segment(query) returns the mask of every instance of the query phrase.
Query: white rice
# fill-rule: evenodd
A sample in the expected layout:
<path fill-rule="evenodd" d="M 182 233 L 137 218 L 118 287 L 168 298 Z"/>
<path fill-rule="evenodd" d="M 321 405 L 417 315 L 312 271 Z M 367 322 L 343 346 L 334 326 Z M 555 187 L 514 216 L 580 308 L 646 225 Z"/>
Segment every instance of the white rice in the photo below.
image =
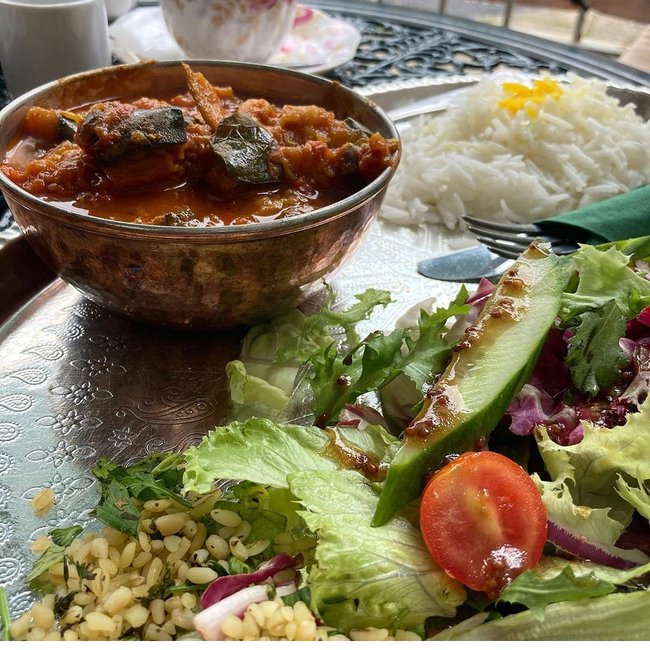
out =
<path fill-rule="evenodd" d="M 382 211 L 382 218 L 401 224 L 441 223 L 450 228 L 462 227 L 463 213 L 494 221 L 529 222 L 557 215 L 588 205 L 650 182 L 650 124 L 637 115 L 632 104 L 620 106 L 617 100 L 607 95 L 605 82 L 571 77 L 558 101 L 547 95 L 536 117 L 531 118 L 524 109 L 513 114 L 498 104 L 506 95 L 500 83 L 490 79 L 483 80 L 467 92 L 463 103 L 436 117 L 422 116 L 403 134 L 403 159 L 389 187 Z"/>

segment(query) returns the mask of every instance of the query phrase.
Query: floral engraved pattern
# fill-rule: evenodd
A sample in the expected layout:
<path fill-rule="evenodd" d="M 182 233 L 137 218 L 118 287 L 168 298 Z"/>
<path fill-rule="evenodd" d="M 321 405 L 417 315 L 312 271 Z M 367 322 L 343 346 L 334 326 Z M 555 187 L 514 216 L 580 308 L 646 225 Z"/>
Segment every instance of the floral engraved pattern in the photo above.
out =
<path fill-rule="evenodd" d="M 127 426 L 121 429 L 113 429 L 107 440 L 117 449 L 123 449 L 129 446 L 133 445 L 133 441 L 140 433 L 131 433 L 131 427 Z"/>
<path fill-rule="evenodd" d="M 169 450 L 171 447 L 168 442 L 161 438 L 152 438 L 145 443 L 144 449 L 146 454 L 151 454 L 151 453 Z"/>
<path fill-rule="evenodd" d="M 66 462 L 78 459 L 89 459 L 97 453 L 93 447 L 85 445 L 79 446 L 61 439 L 55 446 L 44 449 L 35 449 L 26 454 L 25 458 L 31 462 L 35 462 L 52 463 L 55 468 L 59 468 Z"/>
<path fill-rule="evenodd" d="M 65 354 L 63 349 L 57 346 L 50 344 L 45 344 L 32 347 L 25 350 L 26 353 L 30 353 L 48 361 L 56 361 L 62 358 Z"/>
<path fill-rule="evenodd" d="M 69 363 L 76 369 L 92 378 L 97 376 L 106 374 L 115 375 L 126 374 L 126 369 L 123 365 L 115 363 L 107 358 L 102 356 L 102 358 L 76 359 Z"/>
<path fill-rule="evenodd" d="M 100 419 L 93 417 L 89 417 L 82 413 L 78 413 L 77 409 L 72 409 L 64 413 L 58 413 L 53 416 L 45 416 L 38 419 L 37 422 L 40 426 L 49 427 L 56 431 L 60 431 L 63 435 L 67 435 L 72 432 L 78 429 L 96 428 L 102 424 Z"/>
<path fill-rule="evenodd" d="M 28 410 L 33 404 L 33 399 L 29 396 L 21 394 L 14 394 L 3 397 L 0 397 L 0 407 L 13 412 L 22 412 Z"/>
<path fill-rule="evenodd" d="M 14 616 L 18 616 L 27 611 L 35 600 L 35 596 L 29 591 L 23 591 L 8 598 L 10 610 Z"/>
<path fill-rule="evenodd" d="M 73 524 L 84 523 L 89 520 L 92 508 L 85 508 L 81 510 L 75 509 L 71 510 L 64 507 L 60 507 L 45 520 L 42 520 L 40 526 L 34 530 L 30 538 L 32 541 L 43 535 L 48 534 L 51 529 L 61 527 L 65 527 Z"/>
<path fill-rule="evenodd" d="M 127 336 L 122 335 L 110 336 L 111 337 L 105 336 L 97 335 L 95 336 L 91 336 L 89 340 L 100 348 L 105 354 L 109 355 L 116 352 L 131 352 L 140 350 L 142 346 Z"/>
<path fill-rule="evenodd" d="M 202 388 L 206 383 L 215 381 L 223 377 L 223 373 L 219 370 L 211 368 L 196 368 L 186 366 L 175 369 L 170 372 L 169 379 L 178 384 L 185 385 L 190 385 L 198 389 Z"/>
<path fill-rule="evenodd" d="M 85 490 L 91 486 L 94 482 L 90 476 L 63 476 L 57 472 L 50 480 L 44 481 L 33 487 L 28 489 L 23 493 L 22 498 L 30 500 L 43 488 L 50 488 L 54 490 L 56 499 L 59 501 L 71 496 L 80 491 Z"/>
<path fill-rule="evenodd" d="M 113 395 L 110 391 L 96 387 L 89 382 L 84 382 L 78 385 L 73 385 L 69 387 L 58 386 L 50 389 L 53 394 L 61 396 L 77 405 L 90 402 L 94 400 L 103 400 L 110 399 Z"/>
<path fill-rule="evenodd" d="M 11 584 L 18 579 L 23 571 L 22 563 L 17 559 L 13 557 L 5 557 L 0 559 L 0 584 L 5 585 Z"/>
<path fill-rule="evenodd" d="M 15 462 L 12 456 L 4 452 L 0 452 L 0 475 L 8 472 L 14 466 Z"/>
<path fill-rule="evenodd" d="M 22 426 L 13 422 L 6 421 L 4 422 L 0 422 L 0 442 L 9 442 L 15 440 L 22 432 Z"/>
<path fill-rule="evenodd" d="M 84 300 L 74 305 L 71 311 L 80 318 L 86 320 L 99 320 L 104 314 L 103 310 L 92 302 Z"/>
<path fill-rule="evenodd" d="M 174 451 L 182 451 L 193 445 L 198 445 L 207 434 L 204 432 L 190 434 L 181 439 L 174 447 Z"/>
<path fill-rule="evenodd" d="M 43 369 L 31 367 L 30 368 L 26 368 L 16 371 L 9 375 L 9 377 L 17 379 L 26 384 L 35 386 L 44 383 L 47 378 L 47 374 Z"/>

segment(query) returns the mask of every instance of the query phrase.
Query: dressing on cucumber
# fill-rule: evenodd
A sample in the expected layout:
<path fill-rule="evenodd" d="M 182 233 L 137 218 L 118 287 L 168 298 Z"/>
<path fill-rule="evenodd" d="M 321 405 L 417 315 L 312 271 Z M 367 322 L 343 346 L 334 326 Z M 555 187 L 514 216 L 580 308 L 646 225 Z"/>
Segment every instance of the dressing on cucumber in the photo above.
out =
<path fill-rule="evenodd" d="M 438 468 L 446 456 L 482 446 L 531 372 L 548 332 L 556 317 L 563 291 L 569 278 L 571 266 L 563 259 L 551 254 L 543 247 L 533 243 L 501 279 L 475 324 L 467 329 L 464 336 L 455 347 L 453 356 L 444 373 L 427 394 L 420 412 L 405 432 L 405 440 L 391 463 L 373 521 L 374 526 L 384 525 L 404 506 L 420 494 L 425 476 Z"/>

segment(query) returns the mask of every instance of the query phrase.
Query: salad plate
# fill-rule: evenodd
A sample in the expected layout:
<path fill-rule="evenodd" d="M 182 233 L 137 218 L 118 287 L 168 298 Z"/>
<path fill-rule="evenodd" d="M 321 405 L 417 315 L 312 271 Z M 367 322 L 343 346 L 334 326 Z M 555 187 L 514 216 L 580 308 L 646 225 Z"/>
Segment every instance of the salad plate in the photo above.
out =
<path fill-rule="evenodd" d="M 25 585 L 33 560 L 29 544 L 52 528 L 86 524 L 97 501 L 96 480 L 90 472 L 102 455 L 125 466 L 151 452 L 183 449 L 199 443 L 208 431 L 228 420 L 226 364 L 238 356 L 244 330 L 213 334 L 188 334 L 157 329 L 129 322 L 96 306 L 60 280 L 54 278 L 21 237 L 10 234 L 0 244 L 0 584 L 6 588 L 12 617 L 27 610 L 36 597 Z M 361 337 L 375 330 L 390 331 L 413 305 L 428 307 L 449 305 L 461 288 L 458 284 L 428 280 L 417 273 L 415 262 L 436 252 L 447 252 L 470 244 L 468 237 L 433 226 L 396 226 L 380 219 L 359 251 L 333 282 L 338 307 L 344 308 L 367 288 L 390 291 L 393 301 L 362 325 Z M 467 78 L 422 81 L 418 83 L 382 85 L 366 92 L 388 110 L 399 111 L 420 101 L 423 108 L 442 108 L 455 98 L 453 93 L 467 85 Z M 37 515 L 30 502 L 43 487 L 54 490 L 54 503 L 48 511 Z M 635 96 L 635 89 L 619 89 L 640 102 L 643 94 Z"/>
<path fill-rule="evenodd" d="M 298 5 L 292 28 L 268 63 L 273 65 L 284 66 L 315 74 L 323 73 L 348 62 L 355 56 L 360 40 L 360 35 L 357 29 L 348 22 L 332 17 L 321 11 L 305 5 Z M 117 19 L 109 28 L 109 36 L 114 57 L 124 63 L 134 63 L 151 59 L 161 61 L 185 59 L 185 55 L 166 28 L 160 6 L 150 7 L 139 7 Z"/>

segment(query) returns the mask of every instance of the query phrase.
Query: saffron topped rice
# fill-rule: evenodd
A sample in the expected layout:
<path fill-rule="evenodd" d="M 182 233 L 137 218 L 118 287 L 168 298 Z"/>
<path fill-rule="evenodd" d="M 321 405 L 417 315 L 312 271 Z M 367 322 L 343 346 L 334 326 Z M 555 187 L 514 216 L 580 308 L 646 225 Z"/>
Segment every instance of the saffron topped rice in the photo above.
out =
<path fill-rule="evenodd" d="M 627 191 L 650 182 L 650 124 L 637 114 L 632 104 L 621 106 L 616 99 L 608 95 L 606 82 L 570 76 L 568 84 L 549 79 L 540 80 L 529 86 L 486 79 L 468 90 L 461 105 L 450 109 L 440 116 L 421 116 L 403 134 L 403 155 L 401 163 L 389 187 L 382 211 L 382 218 L 400 224 L 439 223 L 453 229 L 461 227 L 463 213 L 498 222 L 530 222 L 568 212 Z"/>

